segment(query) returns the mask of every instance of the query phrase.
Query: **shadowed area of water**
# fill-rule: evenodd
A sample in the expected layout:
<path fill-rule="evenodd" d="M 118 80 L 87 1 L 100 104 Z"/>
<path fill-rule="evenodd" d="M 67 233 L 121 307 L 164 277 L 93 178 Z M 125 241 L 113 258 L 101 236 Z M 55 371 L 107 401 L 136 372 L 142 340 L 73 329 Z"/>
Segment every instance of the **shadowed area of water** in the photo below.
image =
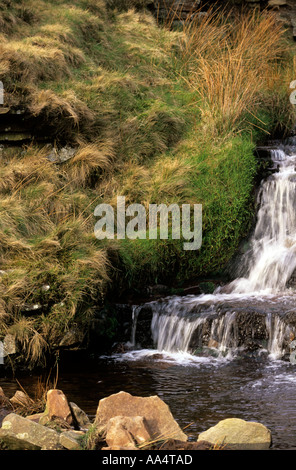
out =
<path fill-rule="evenodd" d="M 216 424 L 220 420 L 231 417 L 241 418 L 250 421 L 257 421 L 267 426 L 272 432 L 273 444 L 272 449 L 296 449 L 296 399 L 295 390 L 296 382 L 295 365 L 282 361 L 272 361 L 266 358 L 252 357 L 238 357 L 232 360 L 204 359 L 190 360 L 190 356 L 184 357 L 184 364 L 177 363 L 170 355 L 164 357 L 159 353 L 152 358 L 146 357 L 142 359 L 122 356 L 99 358 L 87 364 L 75 364 L 67 370 L 60 371 L 58 385 L 66 394 L 69 400 L 76 403 L 92 417 L 94 417 L 99 399 L 123 390 L 134 395 L 147 396 L 156 394 L 168 404 L 175 418 L 194 440 L 199 433 Z M 13 379 L 0 378 L 0 384 L 9 397 L 20 387 Z M 34 396 L 37 377 L 27 376 L 19 379 L 22 385 L 30 395 Z"/>

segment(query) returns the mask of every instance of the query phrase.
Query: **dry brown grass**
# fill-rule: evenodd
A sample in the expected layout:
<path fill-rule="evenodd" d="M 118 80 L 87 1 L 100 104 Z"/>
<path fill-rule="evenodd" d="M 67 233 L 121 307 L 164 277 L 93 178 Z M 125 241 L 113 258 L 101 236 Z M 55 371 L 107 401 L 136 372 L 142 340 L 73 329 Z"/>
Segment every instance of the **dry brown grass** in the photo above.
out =
<path fill-rule="evenodd" d="M 258 108 L 262 103 L 262 98 L 274 75 L 274 69 L 287 53 L 287 46 L 284 41 L 284 30 L 272 12 L 265 12 L 259 13 L 256 9 L 252 12 L 244 12 L 233 18 L 221 11 L 217 13 L 213 8 L 202 20 L 198 20 L 185 26 L 186 36 L 186 41 L 183 48 L 183 59 L 184 67 L 182 72 L 189 85 L 200 97 L 204 125 L 206 129 L 214 134 L 237 129 L 243 122 L 248 114 L 255 114 Z M 276 83 L 272 82 L 275 89 Z"/>
<path fill-rule="evenodd" d="M 104 142 L 94 142 L 90 144 L 82 144 L 73 158 L 66 164 L 65 171 L 67 179 L 73 182 L 76 187 L 84 187 L 91 184 L 91 182 L 96 183 L 99 178 L 102 177 L 102 173 L 104 173 L 111 169 L 112 163 L 114 156 L 113 143 L 106 141 Z"/>

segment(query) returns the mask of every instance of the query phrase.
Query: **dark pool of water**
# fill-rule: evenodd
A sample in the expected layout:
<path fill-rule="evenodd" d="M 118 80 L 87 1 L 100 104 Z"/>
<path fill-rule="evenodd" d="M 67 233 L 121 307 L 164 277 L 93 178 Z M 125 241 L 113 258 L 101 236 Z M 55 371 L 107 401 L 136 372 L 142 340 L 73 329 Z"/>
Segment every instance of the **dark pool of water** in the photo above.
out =
<path fill-rule="evenodd" d="M 94 417 L 99 399 L 123 390 L 134 395 L 147 396 L 156 394 L 168 404 L 176 420 L 194 439 L 201 432 L 214 425 L 220 420 L 232 417 L 261 422 L 272 431 L 273 449 L 296 449 L 296 366 L 288 362 L 264 360 L 256 358 L 238 358 L 228 361 L 195 362 L 190 365 L 190 360 L 183 364 L 154 358 L 133 360 L 117 359 L 105 357 L 78 363 L 64 369 L 60 367 L 57 387 L 65 392 L 69 400 L 75 402 L 91 416 Z M 19 378 L 21 384 L 30 395 L 34 396 L 38 376 L 27 375 Z M 13 378 L 0 377 L 0 385 L 8 396 L 12 396 L 15 390 L 20 388 Z"/>

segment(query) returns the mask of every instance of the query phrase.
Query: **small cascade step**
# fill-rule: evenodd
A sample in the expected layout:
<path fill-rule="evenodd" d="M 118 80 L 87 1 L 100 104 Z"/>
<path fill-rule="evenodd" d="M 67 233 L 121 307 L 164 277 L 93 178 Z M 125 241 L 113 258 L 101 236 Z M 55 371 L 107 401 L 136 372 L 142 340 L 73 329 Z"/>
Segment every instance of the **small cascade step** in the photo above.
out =
<path fill-rule="evenodd" d="M 140 348 L 148 348 L 171 353 L 184 352 L 194 355 L 234 356 L 244 353 L 266 353 L 276 359 L 287 359 L 291 352 L 291 342 L 296 336 L 296 299 L 277 299 L 271 298 L 263 300 L 252 298 L 231 299 L 226 295 L 210 295 L 197 297 L 173 297 L 133 308 L 133 321 L 132 340 L 129 344 L 131 349 Z M 151 327 L 147 330 L 147 311 L 152 316 Z M 146 338 L 142 335 L 145 330 L 144 324 L 146 328 Z M 136 329 L 140 326 L 139 335 Z M 151 345 L 151 335 L 153 341 Z M 140 343 L 144 340 L 144 345 Z"/>

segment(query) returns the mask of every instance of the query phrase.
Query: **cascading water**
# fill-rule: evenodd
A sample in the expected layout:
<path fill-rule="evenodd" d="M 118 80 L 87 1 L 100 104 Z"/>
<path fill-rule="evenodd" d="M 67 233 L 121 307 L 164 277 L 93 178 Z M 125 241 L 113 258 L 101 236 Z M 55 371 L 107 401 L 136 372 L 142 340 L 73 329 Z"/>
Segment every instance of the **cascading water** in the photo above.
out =
<path fill-rule="evenodd" d="M 250 247 L 242 259 L 243 277 L 238 278 L 222 289 L 218 288 L 212 295 L 172 297 L 148 304 L 152 310 L 151 333 L 153 345 L 157 352 L 174 354 L 183 353 L 203 356 L 209 352 L 225 357 L 240 351 L 267 351 L 273 358 L 280 358 L 289 352 L 289 345 L 295 336 L 296 328 L 296 309 L 295 294 L 286 287 L 296 267 L 296 146 L 294 140 L 291 146 L 270 150 L 274 171 L 261 185 L 258 195 L 258 207 L 257 222 L 249 243 Z M 136 346 L 136 323 L 141 317 L 141 306 L 132 311 L 135 319 L 133 330 L 132 345 Z"/>
<path fill-rule="evenodd" d="M 287 156 L 283 150 L 271 150 L 271 158 L 278 167 L 278 171 L 268 178 L 262 185 L 259 194 L 259 200 L 260 208 L 258 213 L 257 222 L 254 234 L 251 240 L 251 248 L 244 258 L 248 268 L 248 276 L 234 281 L 231 285 L 232 292 L 239 293 L 265 292 L 270 293 L 282 292 L 296 267 L 296 174 L 295 170 L 296 160 L 296 155 Z"/>

